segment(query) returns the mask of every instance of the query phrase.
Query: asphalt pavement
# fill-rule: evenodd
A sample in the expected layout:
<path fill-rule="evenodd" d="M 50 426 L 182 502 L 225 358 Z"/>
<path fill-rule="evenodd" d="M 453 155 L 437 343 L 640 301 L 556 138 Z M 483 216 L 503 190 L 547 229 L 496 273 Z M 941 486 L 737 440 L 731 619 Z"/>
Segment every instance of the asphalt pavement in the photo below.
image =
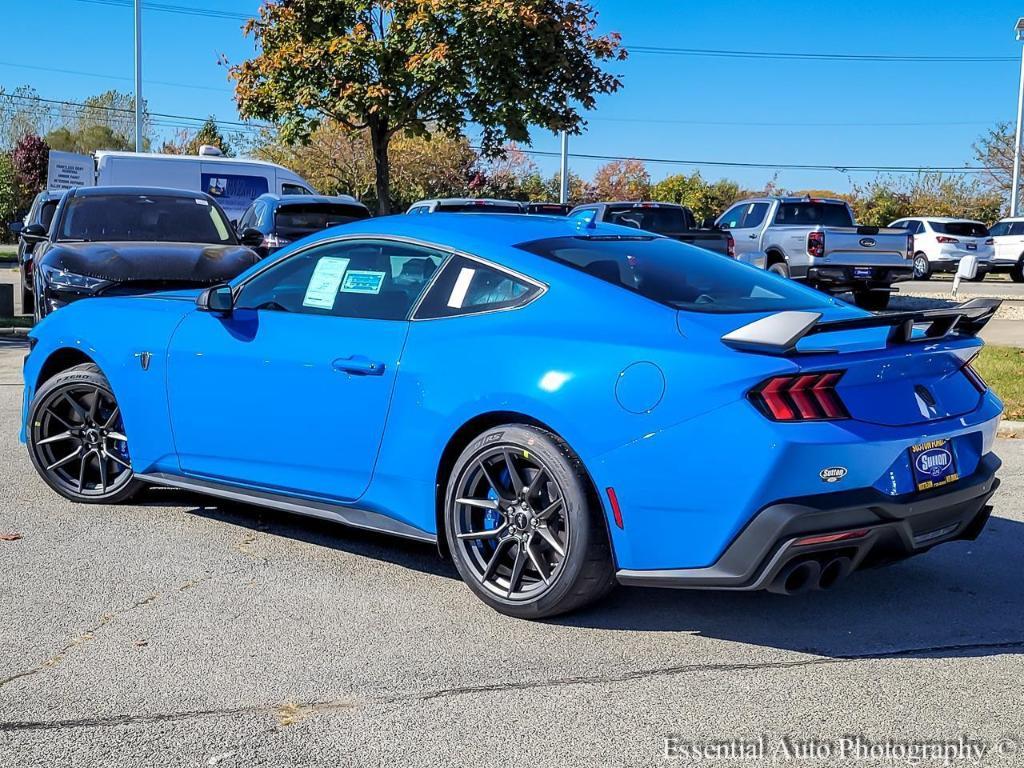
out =
<path fill-rule="evenodd" d="M 17 441 L 21 343 L 2 341 L 0 353 L 0 766 L 440 766 L 693 765 L 697 760 L 665 756 L 666 737 L 720 751 L 729 739 L 763 740 L 763 757 L 703 765 L 836 765 L 843 737 L 861 737 L 861 750 L 967 739 L 987 749 L 982 763 L 955 760 L 948 765 L 1020 766 L 1023 760 L 1024 600 L 1020 572 L 1024 533 L 1024 440 L 999 440 L 997 450 L 1005 461 L 994 519 L 978 541 L 947 544 L 924 556 L 883 570 L 856 574 L 833 591 L 801 597 L 620 588 L 605 602 L 569 617 L 538 623 L 504 618 L 475 599 L 431 548 L 264 510 L 233 506 L 175 492 L 155 490 L 129 506 L 91 506 L 68 503 L 42 485 Z M 809 739 L 830 747 L 833 758 L 785 758 Z M 877 766 L 910 764 L 881 757 L 848 763 Z"/>

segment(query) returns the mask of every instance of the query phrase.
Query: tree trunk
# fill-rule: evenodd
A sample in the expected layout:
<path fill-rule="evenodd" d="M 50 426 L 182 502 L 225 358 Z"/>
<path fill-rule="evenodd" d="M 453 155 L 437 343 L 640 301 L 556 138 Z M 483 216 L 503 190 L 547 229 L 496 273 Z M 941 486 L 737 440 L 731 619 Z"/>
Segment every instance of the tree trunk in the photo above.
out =
<path fill-rule="evenodd" d="M 376 175 L 376 193 L 378 201 L 378 215 L 387 215 L 391 213 L 390 189 L 390 173 L 388 152 L 390 137 L 386 124 L 370 125 L 371 146 L 374 158 Z"/>

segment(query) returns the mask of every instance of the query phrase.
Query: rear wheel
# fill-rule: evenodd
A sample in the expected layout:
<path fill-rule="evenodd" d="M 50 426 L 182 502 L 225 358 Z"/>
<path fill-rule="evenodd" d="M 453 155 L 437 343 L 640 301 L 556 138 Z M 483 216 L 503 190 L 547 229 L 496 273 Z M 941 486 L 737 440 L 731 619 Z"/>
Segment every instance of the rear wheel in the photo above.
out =
<path fill-rule="evenodd" d="M 857 306 L 872 312 L 885 310 L 889 306 L 890 294 L 888 291 L 881 291 L 864 290 L 860 291 L 854 291 L 854 299 Z"/>
<path fill-rule="evenodd" d="M 59 494 L 74 501 L 90 503 L 114 503 L 127 500 L 143 486 L 133 474 L 121 412 L 107 380 L 94 364 L 83 364 L 57 374 L 42 385 L 31 404 L 28 437 L 28 445 L 32 463 L 44 481 Z"/>
<path fill-rule="evenodd" d="M 929 261 L 924 253 L 917 253 L 914 258 L 913 266 L 914 270 L 914 279 L 921 280 L 927 280 L 931 278 L 931 270 Z"/>
<path fill-rule="evenodd" d="M 511 616 L 538 619 L 571 611 L 605 596 L 615 584 L 611 554 L 603 513 L 592 493 L 582 465 L 562 439 L 544 430 L 525 425 L 502 425 L 486 431 L 465 450 L 455 464 L 447 487 L 445 521 L 447 544 L 460 575 L 474 593 L 494 609 Z"/>
<path fill-rule="evenodd" d="M 778 261 L 768 266 L 768 271 L 786 278 L 790 278 L 790 273 L 788 265 L 785 261 Z"/>
<path fill-rule="evenodd" d="M 1011 280 L 1018 283 L 1024 282 L 1024 256 L 1023 256 L 1011 270 L 1010 273 Z"/>

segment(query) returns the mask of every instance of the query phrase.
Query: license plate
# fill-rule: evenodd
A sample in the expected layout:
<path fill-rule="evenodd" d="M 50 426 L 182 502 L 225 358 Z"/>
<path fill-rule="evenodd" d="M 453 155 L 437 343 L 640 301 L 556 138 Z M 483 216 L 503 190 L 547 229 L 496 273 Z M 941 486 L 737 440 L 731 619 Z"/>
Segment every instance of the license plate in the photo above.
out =
<path fill-rule="evenodd" d="M 873 275 L 873 269 L 870 267 L 854 267 L 853 272 L 854 278 L 861 279 L 870 279 Z"/>
<path fill-rule="evenodd" d="M 951 443 L 949 439 L 939 439 L 913 446 L 909 449 L 910 461 L 915 484 L 918 491 L 924 491 L 940 487 L 957 481 L 960 477 L 957 471 L 956 462 Z"/>
<path fill-rule="evenodd" d="M 969 243 L 967 244 L 966 245 L 966 249 L 969 250 L 977 250 L 977 244 L 973 243 Z"/>

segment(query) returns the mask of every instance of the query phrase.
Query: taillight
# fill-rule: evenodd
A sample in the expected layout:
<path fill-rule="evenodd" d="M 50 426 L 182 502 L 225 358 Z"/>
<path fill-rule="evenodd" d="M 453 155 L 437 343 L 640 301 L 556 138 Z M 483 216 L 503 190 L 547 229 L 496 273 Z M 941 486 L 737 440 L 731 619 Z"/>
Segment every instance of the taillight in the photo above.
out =
<path fill-rule="evenodd" d="M 727 255 L 731 258 L 736 258 L 736 250 L 735 239 L 731 233 L 726 233 L 727 241 Z"/>
<path fill-rule="evenodd" d="M 844 419 L 849 418 L 849 414 L 838 395 L 836 387 L 844 372 L 839 370 L 829 372 L 776 376 L 764 382 L 749 393 L 750 400 L 764 415 L 776 421 L 806 421 Z"/>
<path fill-rule="evenodd" d="M 807 253 L 813 257 L 823 257 L 825 253 L 824 238 L 824 231 L 810 231 L 807 237 Z"/>
<path fill-rule="evenodd" d="M 955 244 L 961 242 L 956 238 L 949 237 L 943 236 L 937 236 L 936 239 L 938 243 L 947 244 Z"/>
<path fill-rule="evenodd" d="M 975 354 L 961 369 L 965 376 L 976 389 L 981 393 L 987 392 L 989 388 L 986 382 L 973 366 L 974 361 L 978 358 Z"/>
<path fill-rule="evenodd" d="M 908 260 L 912 260 L 914 256 L 914 234 L 908 234 L 907 241 L 907 246 L 906 257 Z"/>

